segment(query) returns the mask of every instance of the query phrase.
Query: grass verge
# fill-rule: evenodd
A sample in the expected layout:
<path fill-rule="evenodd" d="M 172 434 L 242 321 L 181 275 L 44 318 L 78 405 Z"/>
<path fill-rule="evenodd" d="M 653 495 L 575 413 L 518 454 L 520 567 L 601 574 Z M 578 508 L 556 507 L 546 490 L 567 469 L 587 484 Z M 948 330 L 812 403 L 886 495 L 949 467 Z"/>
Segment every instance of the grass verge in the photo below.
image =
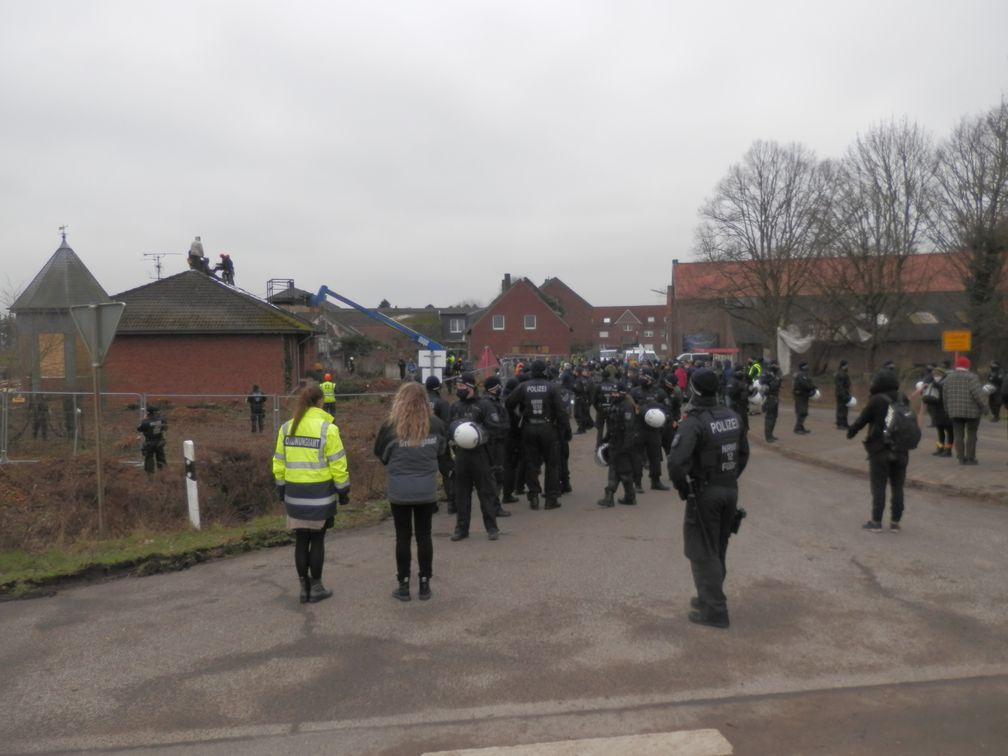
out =
<path fill-rule="evenodd" d="M 140 576 L 184 569 L 204 561 L 256 549 L 289 544 L 293 541 L 293 532 L 286 530 L 286 517 L 277 515 L 256 518 L 240 526 L 225 527 L 216 525 L 200 530 L 189 529 L 171 533 L 137 533 L 127 537 L 97 541 L 82 540 L 64 548 L 55 548 L 39 553 L 11 550 L 0 551 L 0 600 L 45 596 L 68 584 L 128 575 Z M 374 502 L 358 507 L 341 509 L 333 530 L 351 529 L 374 524 L 390 516 L 388 502 Z"/>

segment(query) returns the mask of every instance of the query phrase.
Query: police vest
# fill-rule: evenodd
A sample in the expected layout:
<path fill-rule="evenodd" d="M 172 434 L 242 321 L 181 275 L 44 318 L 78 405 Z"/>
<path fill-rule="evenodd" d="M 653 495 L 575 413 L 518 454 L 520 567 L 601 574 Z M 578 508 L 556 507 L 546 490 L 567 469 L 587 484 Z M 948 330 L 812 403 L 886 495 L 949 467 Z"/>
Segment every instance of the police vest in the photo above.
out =
<path fill-rule="evenodd" d="M 534 378 L 522 384 L 522 415 L 525 420 L 553 421 L 553 409 L 551 405 L 552 393 L 555 389 L 551 383 L 541 378 Z"/>
<path fill-rule="evenodd" d="M 692 462 L 691 476 L 705 484 L 709 484 L 734 482 L 738 475 L 740 444 L 744 430 L 739 414 L 723 406 L 692 411 L 689 416 L 699 424 L 701 439 L 697 445 Z"/>

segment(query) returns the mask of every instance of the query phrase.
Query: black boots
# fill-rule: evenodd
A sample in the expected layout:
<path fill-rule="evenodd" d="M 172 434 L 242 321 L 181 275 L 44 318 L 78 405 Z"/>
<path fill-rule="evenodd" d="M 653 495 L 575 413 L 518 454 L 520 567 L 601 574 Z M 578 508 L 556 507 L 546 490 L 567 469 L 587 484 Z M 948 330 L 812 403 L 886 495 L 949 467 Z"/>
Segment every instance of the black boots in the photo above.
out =
<path fill-rule="evenodd" d="M 409 579 L 407 576 L 406 578 L 399 578 L 397 589 L 392 593 L 393 597 L 401 601 L 411 601 Z"/>
<path fill-rule="evenodd" d="M 464 539 L 468 537 L 468 531 L 464 530 L 461 526 L 457 526 L 449 540 L 454 541 L 459 541 Z"/>
<path fill-rule="evenodd" d="M 540 507 L 538 494 L 534 493 L 528 493 L 528 500 L 530 509 L 535 510 L 539 510 Z"/>
<path fill-rule="evenodd" d="M 607 508 L 615 506 L 614 499 L 614 492 L 607 488 L 605 491 L 604 496 L 596 502 L 598 506 Z"/>
<path fill-rule="evenodd" d="M 307 603 L 309 599 L 310 585 L 309 578 L 305 577 L 303 578 L 299 578 L 300 584 L 300 603 Z"/>
<path fill-rule="evenodd" d="M 332 596 L 333 592 L 323 586 L 320 579 L 311 578 L 308 593 L 308 602 L 313 603 L 319 602 Z"/>
<path fill-rule="evenodd" d="M 429 600 L 432 595 L 430 587 L 430 578 L 422 576 L 419 579 L 419 587 L 418 598 L 422 601 Z"/>
<path fill-rule="evenodd" d="M 561 504 L 557 498 L 551 497 L 547 497 L 544 505 L 544 509 L 548 510 L 553 509 L 560 508 Z"/>
<path fill-rule="evenodd" d="M 665 491 L 670 490 L 670 487 L 662 482 L 660 478 L 651 478 L 651 489 L 656 490 Z"/>

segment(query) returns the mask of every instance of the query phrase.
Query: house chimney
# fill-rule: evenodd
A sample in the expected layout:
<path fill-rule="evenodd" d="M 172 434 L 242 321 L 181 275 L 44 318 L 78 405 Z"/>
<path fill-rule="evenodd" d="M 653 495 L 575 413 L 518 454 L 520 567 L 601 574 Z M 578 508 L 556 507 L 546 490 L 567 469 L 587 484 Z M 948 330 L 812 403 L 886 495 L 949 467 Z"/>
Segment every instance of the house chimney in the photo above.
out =
<path fill-rule="evenodd" d="M 504 276 L 502 283 L 502 288 L 501 293 L 505 293 L 511 286 L 511 274 L 507 272 Z"/>

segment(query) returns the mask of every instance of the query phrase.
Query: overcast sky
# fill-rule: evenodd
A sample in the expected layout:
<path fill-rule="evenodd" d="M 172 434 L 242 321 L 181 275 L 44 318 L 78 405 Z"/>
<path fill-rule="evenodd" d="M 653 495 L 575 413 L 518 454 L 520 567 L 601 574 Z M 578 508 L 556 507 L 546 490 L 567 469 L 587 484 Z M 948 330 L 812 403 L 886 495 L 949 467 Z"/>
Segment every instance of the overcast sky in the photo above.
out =
<path fill-rule="evenodd" d="M 183 253 L 163 258 L 165 276 L 182 270 L 192 236 L 201 234 L 208 257 L 231 253 L 239 286 L 261 296 L 270 278 L 292 278 L 301 289 L 327 286 L 365 305 L 448 306 L 467 299 L 486 304 L 495 296 L 504 273 L 532 278 L 560 277 L 594 305 L 653 304 L 670 280 L 671 259 L 691 260 L 698 207 L 756 139 L 803 142 L 821 157 L 838 157 L 855 136 L 886 119 L 908 117 L 941 139 L 959 120 L 995 106 L 1008 91 L 1008 3 L 1004 0 L 724 1 L 716 3 L 660 1 L 442 0 L 281 2 L 0 0 L 0 285 L 20 292 L 59 245 L 58 226 L 68 224 L 68 242 L 111 295 L 153 280 L 155 263 L 144 253 Z"/>

